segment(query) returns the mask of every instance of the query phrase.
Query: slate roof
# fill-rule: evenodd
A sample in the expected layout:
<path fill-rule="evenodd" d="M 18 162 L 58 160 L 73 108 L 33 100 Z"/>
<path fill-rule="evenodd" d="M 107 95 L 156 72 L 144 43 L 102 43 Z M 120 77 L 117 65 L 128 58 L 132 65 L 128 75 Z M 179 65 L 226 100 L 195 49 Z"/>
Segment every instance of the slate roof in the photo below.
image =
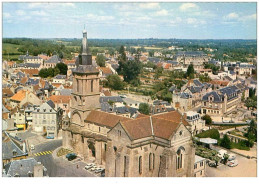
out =
<path fill-rule="evenodd" d="M 233 79 L 228 76 L 225 76 L 224 79 L 227 79 L 229 81 L 233 81 Z"/>
<path fill-rule="evenodd" d="M 72 89 L 61 89 L 60 91 L 60 95 L 68 96 L 71 95 L 72 91 Z"/>
<path fill-rule="evenodd" d="M 19 177 L 29 177 L 28 173 L 34 173 L 34 166 L 38 164 L 38 162 L 33 158 L 27 158 L 29 159 L 25 159 L 13 161 L 7 164 L 7 166 L 5 166 L 5 171 L 7 176 L 13 177 L 17 174 L 19 174 Z"/>
<path fill-rule="evenodd" d="M 152 57 L 148 57 L 148 61 L 149 61 L 156 64 L 162 60 L 159 58 Z"/>
<path fill-rule="evenodd" d="M 66 75 L 57 75 L 53 78 L 56 79 L 66 79 Z"/>
<path fill-rule="evenodd" d="M 197 57 L 202 56 L 206 56 L 206 54 L 204 52 L 200 51 L 178 51 L 176 54 L 176 56 L 189 56 L 187 57 L 191 56 L 189 57 L 194 56 L 199 56 Z"/>
<path fill-rule="evenodd" d="M 4 160 L 7 159 L 13 159 L 11 158 L 21 156 L 26 156 L 28 155 L 27 152 L 24 152 L 22 147 L 19 143 L 19 142 L 12 138 L 6 131 L 2 132 L 2 157 Z M 16 153 L 16 155 L 14 156 L 13 152 L 15 151 Z"/>
<path fill-rule="evenodd" d="M 188 93 L 184 92 L 180 93 L 180 98 L 187 99 L 192 98 L 192 95 Z"/>
<path fill-rule="evenodd" d="M 222 102 L 224 97 L 223 95 L 219 94 L 215 91 L 211 91 L 213 92 L 210 92 L 204 95 L 202 98 L 203 101 L 208 101 L 208 97 L 212 95 L 214 98 L 214 102 Z"/>
<path fill-rule="evenodd" d="M 203 85 L 199 80 L 195 79 L 194 78 L 193 83 L 197 86 L 203 86 Z"/>
<path fill-rule="evenodd" d="M 25 83 L 28 85 L 38 85 L 39 83 L 39 79 L 29 78 L 27 82 Z"/>
<path fill-rule="evenodd" d="M 44 62 L 46 63 L 59 63 L 60 62 L 60 58 L 56 55 L 53 55 L 53 56 L 49 58 L 49 59 Z"/>
<path fill-rule="evenodd" d="M 33 113 L 56 113 L 55 106 L 54 102 L 52 100 L 48 100 L 48 101 L 44 103 L 39 107 L 34 110 Z"/>
<path fill-rule="evenodd" d="M 117 70 L 119 66 L 119 64 L 113 64 L 111 65 L 114 70 Z"/>
<path fill-rule="evenodd" d="M 99 73 L 98 69 L 96 65 L 79 65 L 75 70 L 74 68 L 73 73 Z"/>
<path fill-rule="evenodd" d="M 109 101 L 116 102 L 123 102 L 122 98 L 119 96 L 101 96 L 99 100 L 100 103 L 107 102 L 108 104 Z"/>
<path fill-rule="evenodd" d="M 202 89 L 202 87 L 198 87 L 192 86 L 187 88 L 191 91 L 191 93 L 195 94 L 193 93 L 200 93 Z"/>
<path fill-rule="evenodd" d="M 177 89 L 174 85 L 169 88 L 169 92 L 173 93 L 176 89 L 177 91 Z"/>
<path fill-rule="evenodd" d="M 109 103 L 105 102 L 103 103 L 101 103 L 101 111 L 107 112 L 110 113 L 123 114 L 130 113 L 130 116 L 133 116 L 137 111 L 137 109 L 135 108 L 124 106 L 119 107 L 113 106 L 112 107 Z"/>
<path fill-rule="evenodd" d="M 40 65 L 39 63 L 22 63 L 17 65 L 19 66 L 17 67 L 23 68 L 21 67 L 26 68 L 32 68 L 37 69 L 41 66 Z"/>

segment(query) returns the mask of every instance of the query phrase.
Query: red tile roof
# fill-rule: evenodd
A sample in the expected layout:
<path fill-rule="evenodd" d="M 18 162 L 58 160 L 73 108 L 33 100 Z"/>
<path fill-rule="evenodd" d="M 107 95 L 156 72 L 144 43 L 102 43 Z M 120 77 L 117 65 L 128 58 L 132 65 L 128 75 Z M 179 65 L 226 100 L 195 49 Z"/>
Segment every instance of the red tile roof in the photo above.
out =
<path fill-rule="evenodd" d="M 21 90 L 19 91 L 11 97 L 11 100 L 18 101 L 19 101 L 19 102 L 23 100 L 26 96 L 27 91 L 23 90 Z"/>
<path fill-rule="evenodd" d="M 70 96 L 68 95 L 53 95 L 48 98 L 48 99 L 53 101 L 55 104 L 64 103 L 69 103 L 70 99 Z"/>
<path fill-rule="evenodd" d="M 106 126 L 110 128 L 113 128 L 119 121 L 123 121 L 134 120 L 129 118 L 128 118 L 112 114 L 107 113 L 105 112 L 94 110 L 90 112 L 90 113 L 85 120 L 87 122 L 94 123 L 102 126 Z"/>

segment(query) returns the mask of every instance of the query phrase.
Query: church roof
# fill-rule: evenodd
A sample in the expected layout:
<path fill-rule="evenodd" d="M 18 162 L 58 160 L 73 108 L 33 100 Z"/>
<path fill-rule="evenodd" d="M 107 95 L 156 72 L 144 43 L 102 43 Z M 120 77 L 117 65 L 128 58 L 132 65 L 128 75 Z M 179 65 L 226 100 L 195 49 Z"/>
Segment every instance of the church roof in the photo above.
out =
<path fill-rule="evenodd" d="M 98 68 L 97 70 L 97 66 L 93 65 L 79 65 L 74 71 L 73 69 L 73 73 L 99 73 Z"/>
<path fill-rule="evenodd" d="M 106 126 L 110 128 L 113 128 L 119 121 L 123 121 L 132 120 L 132 119 L 116 115 L 112 114 L 109 114 L 105 112 L 94 110 L 90 112 L 90 113 L 85 120 L 87 122 L 94 123 L 102 126 Z"/>
<path fill-rule="evenodd" d="M 178 111 L 172 111 L 171 112 L 150 116 L 143 116 L 139 118 L 133 120 L 123 121 L 121 123 L 124 129 L 128 132 L 130 137 L 135 140 L 147 137 L 153 136 L 169 140 L 171 136 L 176 132 L 178 128 L 181 123 L 186 126 L 189 126 L 189 124 L 182 116 Z"/>

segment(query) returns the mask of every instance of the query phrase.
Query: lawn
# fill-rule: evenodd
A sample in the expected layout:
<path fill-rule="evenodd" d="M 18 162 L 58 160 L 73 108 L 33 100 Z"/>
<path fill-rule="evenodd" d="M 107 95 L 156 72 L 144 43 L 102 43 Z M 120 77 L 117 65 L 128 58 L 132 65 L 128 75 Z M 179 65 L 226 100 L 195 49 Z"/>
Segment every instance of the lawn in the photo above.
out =
<path fill-rule="evenodd" d="M 2 46 L 2 53 L 6 55 L 8 55 L 8 53 L 11 54 L 15 54 L 17 55 L 22 54 L 22 53 L 18 51 L 18 48 L 21 46 L 19 45 L 7 43 L 3 43 Z"/>

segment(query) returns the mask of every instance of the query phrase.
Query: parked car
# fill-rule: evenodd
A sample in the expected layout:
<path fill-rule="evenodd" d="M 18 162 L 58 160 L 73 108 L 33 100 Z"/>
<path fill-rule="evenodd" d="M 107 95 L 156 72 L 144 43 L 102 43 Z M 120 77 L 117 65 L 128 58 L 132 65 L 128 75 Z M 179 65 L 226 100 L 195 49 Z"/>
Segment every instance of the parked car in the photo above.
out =
<path fill-rule="evenodd" d="M 46 139 L 54 139 L 54 136 L 46 136 Z"/>
<path fill-rule="evenodd" d="M 230 167 L 234 167 L 238 165 L 238 161 L 236 160 L 231 160 L 233 161 L 230 161 L 226 164 Z"/>
<path fill-rule="evenodd" d="M 208 163 L 209 167 L 216 167 L 216 162 L 210 162 Z"/>
<path fill-rule="evenodd" d="M 97 167 L 95 164 L 94 167 L 93 165 L 91 169 L 90 167 L 90 171 L 94 171 L 98 168 Z"/>
<path fill-rule="evenodd" d="M 236 155 L 231 153 L 232 154 L 229 154 L 228 162 L 229 161 L 231 161 L 236 159 Z"/>
<path fill-rule="evenodd" d="M 93 167 L 94 166 L 96 165 L 94 163 L 90 163 L 86 165 L 85 168 L 87 170 Z"/>
<path fill-rule="evenodd" d="M 96 167 L 95 173 L 99 173 L 103 171 L 104 169 L 105 168 L 98 167 L 97 169 Z"/>
<path fill-rule="evenodd" d="M 101 177 L 105 177 L 105 168 L 101 173 Z"/>
<path fill-rule="evenodd" d="M 66 157 L 69 161 L 73 160 L 78 156 L 74 153 L 70 153 L 66 155 Z"/>

